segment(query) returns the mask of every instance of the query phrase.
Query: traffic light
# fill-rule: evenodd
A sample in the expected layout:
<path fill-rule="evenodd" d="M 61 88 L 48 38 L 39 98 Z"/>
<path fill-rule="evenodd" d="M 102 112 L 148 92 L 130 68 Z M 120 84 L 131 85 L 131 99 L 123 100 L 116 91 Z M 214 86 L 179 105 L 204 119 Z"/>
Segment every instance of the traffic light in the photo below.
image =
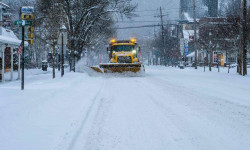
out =
<path fill-rule="evenodd" d="M 28 32 L 34 32 L 34 27 L 29 27 L 27 28 Z"/>
<path fill-rule="evenodd" d="M 34 39 L 33 41 L 34 37 L 34 32 L 33 34 L 34 30 L 34 27 L 29 26 L 27 29 L 27 40 L 26 41 L 30 44 L 28 45 L 33 45 L 34 43 Z"/>
<path fill-rule="evenodd" d="M 34 34 L 32 33 L 28 33 L 28 37 L 29 39 L 33 39 L 34 38 Z"/>
<path fill-rule="evenodd" d="M 35 44 L 34 43 L 34 40 L 32 39 L 27 39 L 29 40 L 25 40 L 31 45 Z"/>

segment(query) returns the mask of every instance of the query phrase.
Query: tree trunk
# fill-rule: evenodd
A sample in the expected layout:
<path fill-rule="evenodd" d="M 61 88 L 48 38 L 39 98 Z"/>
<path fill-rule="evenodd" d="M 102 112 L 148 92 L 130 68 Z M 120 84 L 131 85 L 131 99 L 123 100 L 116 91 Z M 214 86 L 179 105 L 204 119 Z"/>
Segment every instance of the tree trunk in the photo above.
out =
<path fill-rule="evenodd" d="M 237 71 L 241 76 L 242 74 L 242 54 L 240 48 L 239 50 L 237 62 L 238 66 L 237 67 Z"/>
<path fill-rule="evenodd" d="M 211 50 L 210 56 L 210 60 L 209 71 L 212 71 L 213 59 L 213 50 Z"/>
<path fill-rule="evenodd" d="M 243 76 L 247 75 L 247 0 L 243 0 L 243 32 L 242 30 L 243 38 L 243 43 L 242 47 L 243 51 L 242 52 L 243 70 L 242 74 Z"/>
<path fill-rule="evenodd" d="M 52 61 L 53 71 L 53 80 L 55 77 L 55 46 L 57 45 L 53 44 L 53 50 L 52 57 L 53 63 Z"/>

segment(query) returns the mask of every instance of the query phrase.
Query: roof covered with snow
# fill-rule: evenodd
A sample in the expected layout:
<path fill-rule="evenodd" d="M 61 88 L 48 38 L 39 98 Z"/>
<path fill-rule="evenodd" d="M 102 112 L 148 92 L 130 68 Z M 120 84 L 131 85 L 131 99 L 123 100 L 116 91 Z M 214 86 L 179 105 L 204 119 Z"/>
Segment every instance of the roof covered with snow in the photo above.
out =
<path fill-rule="evenodd" d="M 190 58 L 195 56 L 195 52 L 193 52 L 188 55 L 186 57 Z"/>
<path fill-rule="evenodd" d="M 0 33 L 0 43 L 4 43 L 16 46 L 19 46 L 21 44 L 21 40 L 19 40 L 12 30 L 9 30 L 5 28 L 1 27 L 0 27 L 1 29 L 0 30 L 2 30 L 2 33 Z M 28 44 L 29 43 L 25 42 L 25 46 L 28 46 Z"/>
<path fill-rule="evenodd" d="M 8 8 L 10 7 L 6 4 L 2 2 L 0 2 L 0 6 L 7 8 Z"/>

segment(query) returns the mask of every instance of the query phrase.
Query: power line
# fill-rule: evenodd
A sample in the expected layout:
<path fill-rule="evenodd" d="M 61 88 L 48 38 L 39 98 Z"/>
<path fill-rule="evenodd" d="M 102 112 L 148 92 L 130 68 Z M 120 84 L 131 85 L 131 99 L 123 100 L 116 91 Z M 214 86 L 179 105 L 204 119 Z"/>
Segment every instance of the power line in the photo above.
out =
<path fill-rule="evenodd" d="M 126 29 L 139 28 L 150 28 L 155 27 L 159 27 L 163 26 L 159 24 L 157 25 L 150 25 L 136 26 L 122 27 L 115 27 L 111 29 L 117 30 Z M 174 26 L 177 24 L 162 24 L 165 26 Z"/>
<path fill-rule="evenodd" d="M 148 23 L 153 22 L 160 22 L 158 21 L 118 21 L 115 23 L 145 23 L 150 22 Z"/>
<path fill-rule="evenodd" d="M 147 20 L 143 21 L 135 21 L 131 20 L 133 21 L 118 21 L 115 23 L 138 23 L 151 22 L 160 22 L 156 20 L 150 21 L 145 21 Z M 180 21 L 176 19 L 177 20 L 166 20 L 169 21 Z"/>
<path fill-rule="evenodd" d="M 157 15 L 154 14 L 151 14 L 147 15 L 141 15 L 135 16 L 135 18 L 148 17 L 153 17 Z M 165 16 L 169 14 L 178 13 L 180 12 L 178 11 L 164 11 L 167 12 L 162 15 Z M 195 8 L 199 8 L 204 9 L 202 7 L 197 7 Z"/>
<path fill-rule="evenodd" d="M 138 10 L 133 12 L 154 12 L 155 11 L 156 12 L 160 10 L 158 9 L 154 9 L 150 10 Z M 169 10 L 175 10 L 179 11 L 180 8 L 178 7 L 179 8 L 175 7 L 177 8 L 171 8 L 165 9 L 167 8 L 162 8 L 162 11 L 165 12 L 172 12 L 170 11 L 166 11 Z M 194 6 L 190 7 L 182 7 L 185 9 L 192 9 L 193 7 Z M 202 9 L 205 7 L 195 7 L 198 8 Z"/>
<path fill-rule="evenodd" d="M 195 0 L 193 0 L 193 11 L 194 25 L 194 43 L 195 57 L 195 69 L 197 69 L 197 50 L 196 48 L 197 44 L 196 46 L 197 42 L 196 44 L 197 40 L 197 35 L 196 20 L 196 5 Z"/>
<path fill-rule="evenodd" d="M 163 19 L 164 15 L 162 13 L 162 9 L 160 6 L 160 16 L 159 16 L 161 20 L 161 26 L 162 34 L 163 48 L 164 52 L 165 66 L 166 64 L 166 55 L 165 42 L 164 28 L 164 24 Z"/>

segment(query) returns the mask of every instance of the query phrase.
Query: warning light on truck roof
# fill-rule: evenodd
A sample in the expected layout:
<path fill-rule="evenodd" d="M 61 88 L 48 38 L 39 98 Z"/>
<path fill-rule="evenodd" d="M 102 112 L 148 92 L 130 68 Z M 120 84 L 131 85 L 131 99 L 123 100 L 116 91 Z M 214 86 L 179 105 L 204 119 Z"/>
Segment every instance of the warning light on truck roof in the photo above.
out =
<path fill-rule="evenodd" d="M 136 39 L 134 38 L 132 38 L 131 41 L 132 43 L 136 43 Z"/>
<path fill-rule="evenodd" d="M 116 39 L 111 39 L 110 42 L 111 43 L 113 44 L 116 43 Z"/>

